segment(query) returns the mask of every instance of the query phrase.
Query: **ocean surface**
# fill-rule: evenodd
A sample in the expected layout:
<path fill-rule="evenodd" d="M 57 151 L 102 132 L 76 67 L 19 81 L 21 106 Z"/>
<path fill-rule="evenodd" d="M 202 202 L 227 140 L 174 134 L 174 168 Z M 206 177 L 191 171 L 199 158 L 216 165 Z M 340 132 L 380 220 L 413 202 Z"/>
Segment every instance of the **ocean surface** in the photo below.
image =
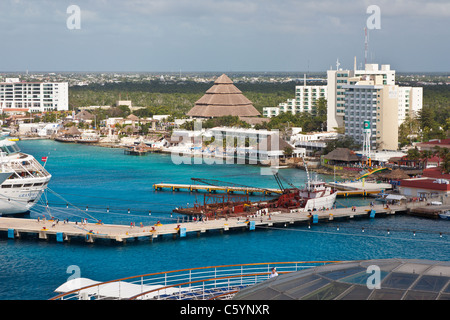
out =
<path fill-rule="evenodd" d="M 195 267 L 260 262 L 350 260 L 394 258 L 450 260 L 450 221 L 434 220 L 399 215 L 392 217 L 331 222 L 310 227 L 302 226 L 236 232 L 203 234 L 199 237 L 191 236 L 182 239 L 160 238 L 152 242 L 141 240 L 120 244 L 98 241 L 92 244 L 74 240 L 69 243 L 60 243 L 29 238 L 9 240 L 4 234 L 0 239 L 0 300 L 43 300 L 56 296 L 55 289 L 69 279 L 73 272 L 67 272 L 69 266 L 78 266 L 82 277 L 100 281 L 106 281 L 135 275 Z M 190 184 L 192 178 L 210 179 L 249 186 L 278 188 L 273 175 L 261 175 L 261 168 L 256 166 L 231 164 L 195 164 L 193 159 L 186 159 L 187 164 L 175 164 L 170 154 L 150 154 L 140 157 L 125 155 L 122 149 L 107 148 L 76 144 L 66 144 L 48 140 L 18 141 L 23 152 L 31 154 L 40 162 L 43 156 L 49 157 L 45 167 L 52 175 L 48 190 L 27 218 L 34 219 L 43 215 L 75 221 L 87 218 L 90 223 L 100 220 L 105 223 L 130 225 L 130 223 L 150 225 L 158 221 L 165 223 L 176 222 L 181 216 L 172 213 L 173 208 L 191 205 L 197 201 L 202 203 L 204 195 L 186 192 L 154 191 L 152 184 L 166 182 Z M 297 169 L 279 169 L 285 187 L 303 185 L 307 179 L 305 171 Z M 374 198 L 338 198 L 337 206 L 366 205 Z M 323 180 L 333 181 L 333 176 L 320 176 Z"/>

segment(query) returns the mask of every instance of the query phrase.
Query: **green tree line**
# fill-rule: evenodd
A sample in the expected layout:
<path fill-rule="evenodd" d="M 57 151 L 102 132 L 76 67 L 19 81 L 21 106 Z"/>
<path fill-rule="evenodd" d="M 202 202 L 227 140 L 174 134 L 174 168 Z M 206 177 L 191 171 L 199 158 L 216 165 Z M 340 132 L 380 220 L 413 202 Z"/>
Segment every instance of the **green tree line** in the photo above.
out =
<path fill-rule="evenodd" d="M 128 83 L 94 84 L 87 86 L 75 86 L 70 88 L 69 93 L 69 108 L 74 109 L 81 107 L 101 105 L 113 105 L 119 100 L 131 100 L 134 106 L 141 106 L 147 108 L 149 113 L 155 114 L 161 111 L 175 115 L 183 115 L 192 108 L 197 100 L 201 98 L 214 83 L 198 83 L 193 81 L 189 81 L 181 83 L 165 83 L 160 81 L 142 82 L 144 83 Z M 264 107 L 276 106 L 280 103 L 285 101 L 293 96 L 296 82 L 289 82 L 287 83 L 240 83 L 236 84 L 246 97 L 252 101 L 256 109 L 262 113 Z"/>

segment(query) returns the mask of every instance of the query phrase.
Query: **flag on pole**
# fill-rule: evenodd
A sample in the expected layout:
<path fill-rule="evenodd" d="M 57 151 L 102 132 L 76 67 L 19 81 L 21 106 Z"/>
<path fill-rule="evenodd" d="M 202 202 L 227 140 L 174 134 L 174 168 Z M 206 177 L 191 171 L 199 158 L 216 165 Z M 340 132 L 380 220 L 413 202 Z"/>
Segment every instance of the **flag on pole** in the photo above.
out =
<path fill-rule="evenodd" d="M 43 157 L 42 156 L 41 161 L 46 162 L 48 157 Z"/>

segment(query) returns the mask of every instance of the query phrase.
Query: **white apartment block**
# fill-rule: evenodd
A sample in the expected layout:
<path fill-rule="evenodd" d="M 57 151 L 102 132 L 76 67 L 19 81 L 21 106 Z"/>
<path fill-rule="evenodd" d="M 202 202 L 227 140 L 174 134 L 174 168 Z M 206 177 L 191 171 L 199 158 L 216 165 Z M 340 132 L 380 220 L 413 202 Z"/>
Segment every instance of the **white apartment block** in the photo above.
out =
<path fill-rule="evenodd" d="M 7 78 L 5 81 L 0 83 L 0 110 L 3 112 L 35 112 L 58 111 L 68 110 L 68 83 L 66 82 L 59 83 L 41 82 L 20 82 L 18 78 Z"/>
<path fill-rule="evenodd" d="M 407 116 L 413 117 L 417 116 L 417 112 L 422 109 L 423 101 L 423 87 L 399 87 L 398 110 L 398 124 L 399 126 L 403 123 Z"/>
<path fill-rule="evenodd" d="M 320 98 L 327 99 L 327 86 L 322 86 L 318 85 L 314 86 L 300 85 L 295 87 L 295 99 L 289 99 L 285 102 L 278 105 L 278 107 L 269 107 L 263 108 L 263 115 L 267 117 L 271 117 L 276 116 L 283 112 L 295 114 L 305 112 L 316 113 L 316 100 Z"/>

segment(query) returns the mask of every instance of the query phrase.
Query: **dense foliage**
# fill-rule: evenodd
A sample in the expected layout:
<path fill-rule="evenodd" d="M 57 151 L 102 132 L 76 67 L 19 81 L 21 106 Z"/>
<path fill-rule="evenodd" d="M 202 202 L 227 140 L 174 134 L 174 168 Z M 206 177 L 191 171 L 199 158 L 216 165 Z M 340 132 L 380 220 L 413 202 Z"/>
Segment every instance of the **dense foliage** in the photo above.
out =
<path fill-rule="evenodd" d="M 399 140 L 400 146 L 404 146 L 416 141 L 427 141 L 431 139 L 443 139 L 450 136 L 450 86 L 440 85 L 434 86 L 425 86 L 423 90 L 423 108 L 414 117 L 408 117 L 399 128 Z"/>
<path fill-rule="evenodd" d="M 119 100 L 131 100 L 133 105 L 145 107 L 145 111 L 141 111 L 142 115 L 165 114 L 170 114 L 179 118 L 192 108 L 197 100 L 201 98 L 205 93 L 213 84 L 212 82 L 206 83 L 200 83 L 192 81 L 173 83 L 167 83 L 155 80 L 156 81 L 137 83 L 111 83 L 102 85 L 98 84 L 94 84 L 87 86 L 75 86 L 70 88 L 69 93 L 69 101 L 71 110 L 80 107 L 105 105 L 113 105 Z M 236 85 L 261 113 L 264 107 L 275 106 L 293 96 L 296 82 L 276 83 L 251 83 L 243 82 Z"/>
<path fill-rule="evenodd" d="M 181 119 L 205 93 L 213 84 L 212 82 L 202 83 L 192 81 L 178 82 L 166 82 L 155 80 L 148 82 L 134 83 L 124 82 L 120 83 L 94 84 L 87 86 L 71 87 L 69 91 L 70 108 L 75 109 L 79 107 L 101 105 L 113 105 L 118 100 L 131 100 L 134 106 L 141 106 L 145 108 L 132 112 L 141 117 L 147 117 L 157 114 L 168 114 Z M 401 147 L 415 141 L 425 141 L 435 138 L 444 138 L 449 136 L 450 126 L 450 89 L 448 85 L 423 86 L 423 110 L 413 117 L 407 119 L 399 129 L 399 140 Z M 296 81 L 278 83 L 264 82 L 241 82 L 235 84 L 262 114 L 263 107 L 273 107 L 294 97 Z M 257 126 L 257 128 L 263 128 L 283 130 L 292 127 L 303 127 L 303 132 L 320 131 L 326 128 L 326 100 L 318 100 L 316 114 L 305 113 L 294 115 L 286 113 L 273 118 L 269 123 Z M 96 111 L 98 120 L 108 116 L 125 116 L 129 115 L 129 110 L 117 108 L 109 111 Z M 210 121 L 206 126 L 232 121 L 234 125 L 246 127 L 245 123 L 235 120 L 223 119 L 218 122 Z"/>

